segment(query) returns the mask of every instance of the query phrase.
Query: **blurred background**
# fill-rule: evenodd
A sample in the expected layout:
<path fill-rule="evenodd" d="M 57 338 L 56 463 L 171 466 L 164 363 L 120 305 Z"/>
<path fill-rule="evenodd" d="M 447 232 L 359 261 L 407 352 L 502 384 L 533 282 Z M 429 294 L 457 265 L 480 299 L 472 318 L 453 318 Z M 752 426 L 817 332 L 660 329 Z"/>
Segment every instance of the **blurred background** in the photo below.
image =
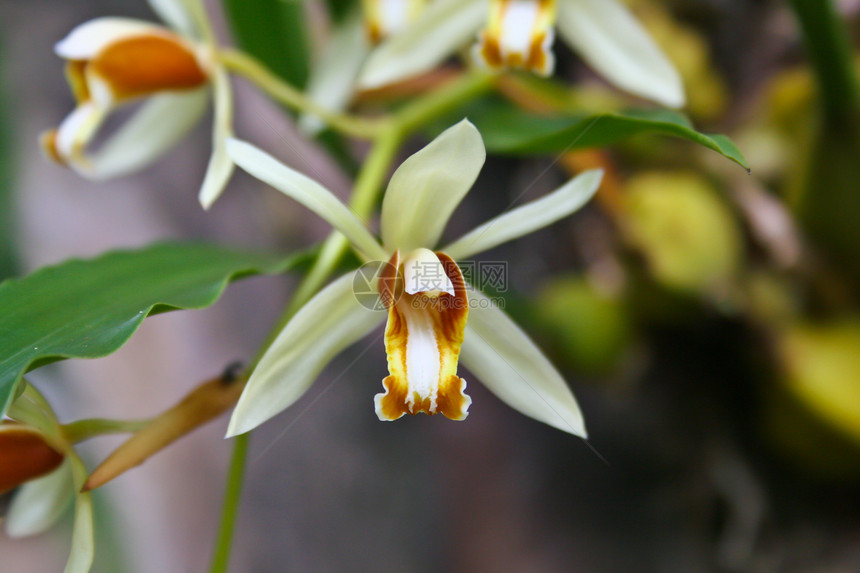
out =
<path fill-rule="evenodd" d="M 492 157 L 449 228 L 451 238 L 507 208 L 527 187 L 532 198 L 553 189 L 572 172 L 599 164 L 609 172 L 604 186 L 588 209 L 546 230 L 483 255 L 482 260 L 508 262 L 507 309 L 565 373 L 587 416 L 589 443 L 532 421 L 502 404 L 466 372 L 473 404 L 465 424 L 421 416 L 382 425 L 373 413 L 372 399 L 386 373 L 381 331 L 340 356 L 299 403 L 254 433 L 235 547 L 233 571 L 846 572 L 860 572 L 860 239 L 854 214 L 860 215 L 860 122 L 824 120 L 799 30 L 786 2 L 760 0 L 638 1 L 631 4 L 685 76 L 690 116 L 701 131 L 730 134 L 752 164 L 752 175 L 691 143 L 656 137 L 638 138 L 612 149 L 533 159 Z M 287 252 L 325 238 L 327 225 L 241 172 L 209 213 L 201 210 L 195 195 L 209 155 L 210 129 L 204 124 L 159 163 L 135 176 L 94 184 L 43 159 L 36 143 L 39 132 L 58 124 L 74 105 L 52 45 L 79 23 L 106 14 L 152 19 L 143 0 L 0 0 L 0 276 L 22 275 L 44 265 L 174 237 Z M 250 358 L 287 301 L 296 279 L 266 277 L 237 283 L 209 310 L 163 314 L 147 321 L 127 345 L 107 359 L 58 363 L 31 374 L 64 421 L 88 417 L 141 418 L 161 412 L 233 360 Z M 230 449 L 225 415 L 97 492 L 97 571 L 204 571 L 210 560 Z M 299 135 L 283 111 L 237 81 L 237 132 L 345 197 L 351 178 L 323 147 Z M 14 543 L 0 533 L 1 570 L 27 573 L 61 570 L 68 550 L 69 517 L 49 534 Z M 577 81 L 575 95 L 595 108 L 618 99 L 558 42 L 559 76 Z M 327 22 L 322 4 L 308 0 L 308 34 L 324 42 Z M 121 440 L 101 437 L 80 448 L 92 468 Z M 838 3 L 858 46 L 860 1 Z M 225 39 L 230 31 L 216 2 L 212 8 Z"/>

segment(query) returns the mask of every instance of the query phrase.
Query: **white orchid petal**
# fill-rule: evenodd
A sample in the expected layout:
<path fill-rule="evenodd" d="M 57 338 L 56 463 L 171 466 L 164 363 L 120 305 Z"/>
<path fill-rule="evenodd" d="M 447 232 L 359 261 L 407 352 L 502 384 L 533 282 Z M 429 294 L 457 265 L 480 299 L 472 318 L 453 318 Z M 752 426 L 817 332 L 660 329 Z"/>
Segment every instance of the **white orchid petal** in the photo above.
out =
<path fill-rule="evenodd" d="M 493 393 L 504 402 L 528 416 L 564 431 L 585 438 L 587 435 L 582 414 L 573 394 L 560 374 L 526 334 L 487 297 L 472 288 L 470 292 L 470 312 L 460 358 L 461 362 Z"/>
<path fill-rule="evenodd" d="M 419 17 L 404 29 L 379 45 L 371 54 L 359 77 L 359 86 L 366 89 L 377 88 L 428 71 L 474 39 L 478 30 L 486 20 L 489 4 L 488 0 L 435 0 L 429 4 Z"/>
<path fill-rule="evenodd" d="M 233 136 L 233 94 L 229 75 L 222 67 L 218 66 L 213 70 L 213 83 L 215 108 L 212 141 L 213 150 L 207 168 L 206 174 L 199 193 L 199 199 L 204 209 L 208 209 L 222 193 L 228 182 L 235 168 L 234 164 L 227 151 L 226 145 L 227 140 Z"/>
<path fill-rule="evenodd" d="M 189 13 L 183 0 L 148 0 L 150 6 L 162 21 L 166 23 L 178 32 L 186 36 L 195 37 L 198 32 L 193 19 Z"/>
<path fill-rule="evenodd" d="M 71 548 L 64 573 L 88 573 L 91 569 L 95 554 L 93 509 L 90 492 L 81 492 L 88 477 L 88 472 L 84 464 L 74 451 L 69 451 L 69 460 L 71 464 L 74 488 L 75 510 L 72 535 Z"/>
<path fill-rule="evenodd" d="M 113 43 L 127 38 L 149 33 L 164 33 L 164 28 L 141 20 L 113 17 L 102 17 L 84 23 L 76 27 L 62 40 L 55 45 L 55 53 L 62 58 L 69 60 L 90 60 L 105 47 Z"/>
<path fill-rule="evenodd" d="M 357 302 L 353 289 L 356 273 L 350 273 L 333 282 L 302 307 L 281 332 L 256 367 L 232 415 L 227 433 L 229 437 L 248 432 L 293 404 L 305 393 L 328 362 L 337 354 L 366 335 L 386 318 L 387 313 L 366 309 Z"/>
<path fill-rule="evenodd" d="M 205 112 L 208 100 L 208 88 L 203 88 L 189 92 L 157 94 L 153 96 L 113 135 L 96 151 L 89 155 L 90 167 L 89 175 L 94 179 L 103 180 L 132 173 L 150 164 L 165 153 L 195 126 Z"/>
<path fill-rule="evenodd" d="M 441 250 L 456 260 L 464 259 L 493 248 L 504 243 L 534 232 L 572 214 L 588 202 L 599 188 L 603 174 L 602 170 L 591 170 L 581 174 L 550 194 L 521 206 L 488 221 Z"/>
<path fill-rule="evenodd" d="M 230 138 L 227 143 L 227 150 L 229 155 L 237 165 L 252 175 L 297 201 L 324 219 L 349 239 L 356 248 L 368 256 L 380 260 L 387 260 L 388 256 L 382 248 L 358 218 L 336 197 L 327 189 L 312 179 L 282 164 L 278 160 L 247 142 Z"/>
<path fill-rule="evenodd" d="M 331 111 L 343 111 L 348 105 L 355 94 L 355 82 L 362 65 L 370 50 L 367 40 L 363 22 L 358 13 L 350 16 L 343 24 L 333 31 L 326 47 L 311 73 L 307 89 L 307 95 L 318 104 Z M 313 135 L 325 128 L 325 122 L 320 118 L 310 113 L 300 117 L 299 126 L 305 133 Z"/>
<path fill-rule="evenodd" d="M 665 56 L 627 8 L 615 0 L 560 0 L 558 4 L 557 25 L 560 34 L 585 60 L 608 80 L 620 88 L 670 107 L 678 108 L 685 104 L 685 95 L 681 78 L 674 66 Z"/>
<path fill-rule="evenodd" d="M 391 251 L 398 249 L 407 252 L 419 247 L 433 247 L 438 241 L 453 211 L 473 185 L 486 159 L 486 153 L 480 133 L 468 120 L 463 120 L 445 131 L 425 147 L 404 161 L 392 176 L 383 200 L 381 219 L 381 233 L 385 246 Z"/>
<path fill-rule="evenodd" d="M 77 107 L 74 111 L 65 118 L 56 132 L 53 144 L 55 153 L 60 160 L 74 169 L 84 177 L 92 177 L 92 167 L 86 155 L 86 146 L 94 136 L 102 124 L 107 112 L 93 102 L 86 102 Z"/>
<path fill-rule="evenodd" d="M 43 477 L 27 482 L 15 493 L 4 520 L 5 530 L 9 537 L 14 539 L 26 537 L 44 532 L 58 521 L 72 501 L 73 495 L 73 482 L 70 461 L 66 460 L 60 467 Z"/>

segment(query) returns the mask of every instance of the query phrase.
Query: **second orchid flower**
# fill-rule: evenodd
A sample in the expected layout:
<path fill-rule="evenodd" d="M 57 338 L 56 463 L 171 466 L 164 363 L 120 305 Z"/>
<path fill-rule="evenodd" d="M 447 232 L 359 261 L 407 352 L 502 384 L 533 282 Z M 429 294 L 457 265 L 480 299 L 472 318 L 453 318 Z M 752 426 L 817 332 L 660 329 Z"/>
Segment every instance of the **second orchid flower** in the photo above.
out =
<path fill-rule="evenodd" d="M 217 61 L 217 51 L 209 24 L 202 10 L 194 12 L 192 4 L 174 0 L 151 0 L 150 4 L 173 29 L 143 21 L 124 18 L 106 17 L 87 22 L 77 27 L 55 47 L 56 53 L 67 61 L 66 73 L 78 106 L 56 129 L 42 135 L 43 148 L 49 157 L 89 178 L 103 180 L 131 173 L 147 165 L 165 153 L 199 121 L 206 109 L 210 91 L 214 92 L 215 110 L 213 150 L 199 196 L 202 205 L 207 208 L 219 197 L 234 169 L 224 147 L 226 138 L 232 136 L 233 98 L 228 74 Z M 89 148 L 109 114 L 120 107 L 144 98 L 148 99 L 125 125 L 93 152 Z"/>

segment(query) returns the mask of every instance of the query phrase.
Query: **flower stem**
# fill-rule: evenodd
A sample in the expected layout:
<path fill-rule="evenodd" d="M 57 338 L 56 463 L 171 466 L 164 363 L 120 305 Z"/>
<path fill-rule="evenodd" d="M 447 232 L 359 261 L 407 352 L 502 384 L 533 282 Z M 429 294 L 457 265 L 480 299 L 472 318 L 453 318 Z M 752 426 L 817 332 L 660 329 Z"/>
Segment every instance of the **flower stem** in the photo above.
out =
<path fill-rule="evenodd" d="M 253 83 L 274 99 L 291 108 L 306 113 L 311 113 L 321 118 L 332 128 L 348 135 L 364 139 L 374 139 L 385 126 L 385 120 L 374 120 L 356 117 L 332 111 L 317 103 L 300 91 L 279 78 L 254 58 L 238 50 L 226 49 L 219 52 L 218 59 L 226 68 Z"/>
<path fill-rule="evenodd" d="M 250 437 L 250 433 L 245 433 L 234 438 L 230 466 L 220 522 L 212 564 L 210 569 L 210 573 L 227 573 L 229 566 L 229 562 L 232 546 L 232 542 L 245 470 L 245 465 Z"/>
<path fill-rule="evenodd" d="M 62 431 L 68 442 L 74 444 L 99 436 L 109 434 L 134 433 L 146 426 L 151 420 L 129 420 L 93 419 L 85 419 L 69 423 L 62 426 Z"/>
<path fill-rule="evenodd" d="M 356 182 L 350 203 L 351 210 L 361 219 L 366 220 L 376 203 L 388 172 L 402 141 L 400 129 L 388 129 L 381 134 L 366 159 Z M 326 240 L 315 263 L 298 288 L 289 305 L 285 314 L 287 320 L 319 290 L 337 266 L 349 247 L 349 242 L 342 234 L 334 232 Z M 286 324 L 286 319 L 280 327 Z"/>
<path fill-rule="evenodd" d="M 497 77 L 494 73 L 481 70 L 472 70 L 465 75 L 448 83 L 442 87 L 417 99 L 404 107 L 396 113 L 392 121 L 401 132 L 407 135 L 412 133 L 432 122 L 440 118 L 489 91 L 495 84 Z"/>

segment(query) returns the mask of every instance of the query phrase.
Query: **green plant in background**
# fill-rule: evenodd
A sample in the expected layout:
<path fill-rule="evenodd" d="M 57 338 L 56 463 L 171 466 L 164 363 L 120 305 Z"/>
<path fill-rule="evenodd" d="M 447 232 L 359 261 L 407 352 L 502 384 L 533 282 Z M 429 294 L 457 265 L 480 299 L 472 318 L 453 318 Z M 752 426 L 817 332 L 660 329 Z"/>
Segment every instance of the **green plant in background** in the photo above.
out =
<path fill-rule="evenodd" d="M 860 178 L 860 163 L 857 159 L 860 146 L 860 85 L 847 31 L 830 2 L 816 2 L 809 0 L 791 0 L 791 4 L 796 14 L 805 38 L 805 44 L 814 72 L 820 104 L 813 133 L 807 142 L 809 146 L 797 177 L 797 184 L 790 189 L 792 204 L 800 221 L 816 245 L 820 247 L 835 264 L 851 272 L 854 282 L 860 275 L 857 254 L 860 241 L 855 227 L 860 216 L 860 201 L 857 182 Z"/>
<path fill-rule="evenodd" d="M 373 292 L 390 311 L 386 342 L 392 376 L 385 395 L 398 393 L 398 414 L 438 410 L 462 419 L 468 406 L 456 373 L 459 353 L 496 395 L 528 415 L 584 437 L 584 424 L 570 389 L 535 344 L 480 292 L 462 297 L 458 261 L 554 222 L 582 207 L 600 185 L 594 167 L 606 171 L 597 205 L 616 238 L 579 273 L 552 279 L 527 306 L 531 323 L 555 339 L 551 349 L 567 367 L 596 376 L 616 372 L 651 324 L 689 303 L 737 317 L 770 337 L 787 389 L 840 432 L 858 438 L 854 404 L 860 377 L 852 351 L 858 339 L 855 319 L 815 323 L 807 309 L 825 307 L 842 318 L 856 310 L 856 300 L 827 297 L 809 274 L 797 273 L 790 285 L 809 289 L 809 300 L 798 302 L 771 253 L 756 261 L 749 243 L 767 252 L 768 231 L 750 213 L 749 204 L 782 207 L 764 194 L 730 192 L 745 185 L 747 161 L 728 136 L 701 134 L 683 113 L 643 105 L 604 88 L 569 86 L 562 77 L 534 78 L 516 67 L 551 75 L 553 27 L 599 73 L 621 89 L 671 107 L 682 107 L 686 96 L 674 60 L 689 83 L 693 114 L 709 119 L 725 104 L 722 84 L 709 67 L 702 44 L 653 2 L 634 3 L 658 31 L 656 43 L 624 4 L 606 0 L 405 1 L 399 13 L 385 13 L 397 2 L 328 1 L 333 32 L 327 48 L 310 41 L 307 6 L 301 2 L 224 0 L 224 8 L 239 48 L 224 47 L 215 39 L 205 7 L 199 0 L 150 0 L 150 5 L 171 28 L 121 19 L 100 19 L 77 28 L 57 49 L 66 60 L 79 108 L 45 141 L 48 154 L 86 175 L 117 176 L 154 162 L 195 122 L 214 93 L 213 153 L 200 196 L 204 208 L 216 201 L 237 164 L 327 220 L 337 230 L 317 249 L 280 256 L 217 246 L 167 243 L 61 263 L 0 284 L 0 404 L 6 417 L 37 433 L 62 462 L 16 480 L 0 472 L 0 483 L 18 487 L 6 528 L 31 534 L 53 524 L 73 495 L 76 514 L 68 572 L 89 571 L 94 553 L 90 492 L 238 402 L 230 426 L 235 445 L 211 571 L 227 571 L 250 431 L 297 399 L 333 355 L 383 320 L 383 313 L 368 320 L 351 300 L 353 273 L 326 286 L 353 246 L 362 262 L 394 258 L 393 273 L 376 278 Z M 119 349 L 147 316 L 170 310 L 202 308 L 213 304 L 232 281 L 251 275 L 297 272 L 304 277 L 264 344 L 246 366 L 201 385 L 179 404 L 151 420 L 79 420 L 63 426 L 25 374 L 41 366 L 63 359 L 103 357 Z M 795 1 L 822 88 L 822 124 L 794 209 L 817 247 L 837 261 L 833 272 L 856 293 L 856 193 L 857 92 L 845 36 L 829 2 Z M 369 142 L 367 155 L 350 157 L 359 167 L 347 207 L 314 181 L 233 137 L 231 76 L 241 78 L 280 104 L 312 134 L 326 126 L 325 143 L 343 153 L 336 140 Z M 477 177 L 485 151 L 501 157 L 543 156 L 561 164 L 575 178 L 556 192 L 504 213 L 438 253 L 431 252 L 454 208 Z M 74 444 L 105 433 L 132 433 L 132 437 L 91 474 L 75 455 Z M 89 146 L 107 113 L 142 96 L 151 100 L 113 139 L 93 151 Z M 473 317 L 402 308 L 386 298 L 403 292 L 428 305 L 450 300 L 491 305 L 491 309 L 468 307 Z M 443 274 L 442 282 L 409 291 L 410 263 L 419 259 Z M 382 188 L 406 141 L 426 135 L 439 136 L 398 168 L 385 195 Z M 364 225 L 380 210 L 382 245 Z M 631 175 L 617 168 L 618 157 L 645 168 Z M 8 160 L 0 123 L 0 175 Z M 460 397 L 460 408 L 446 411 L 443 401 Z M 0 235 L 0 265 L 9 240 Z"/>

